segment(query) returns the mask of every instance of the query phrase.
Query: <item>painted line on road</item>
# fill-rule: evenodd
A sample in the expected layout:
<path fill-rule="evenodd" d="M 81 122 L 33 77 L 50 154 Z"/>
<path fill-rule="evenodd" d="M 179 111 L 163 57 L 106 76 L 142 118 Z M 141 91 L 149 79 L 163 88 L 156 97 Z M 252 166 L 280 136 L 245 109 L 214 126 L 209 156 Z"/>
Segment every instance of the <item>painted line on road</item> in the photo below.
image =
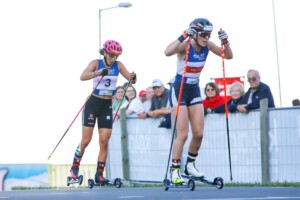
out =
<path fill-rule="evenodd" d="M 119 196 L 118 198 L 122 199 L 126 199 L 137 198 L 144 198 L 144 196 Z"/>

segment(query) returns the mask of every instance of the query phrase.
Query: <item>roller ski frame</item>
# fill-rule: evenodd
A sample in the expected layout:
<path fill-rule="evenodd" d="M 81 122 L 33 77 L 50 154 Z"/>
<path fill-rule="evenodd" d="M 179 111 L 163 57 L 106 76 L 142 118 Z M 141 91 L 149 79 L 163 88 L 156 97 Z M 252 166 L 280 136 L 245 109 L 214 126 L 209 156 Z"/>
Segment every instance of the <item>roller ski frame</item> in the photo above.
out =
<path fill-rule="evenodd" d="M 115 181 L 112 181 L 108 179 L 106 181 L 98 183 L 95 182 L 94 179 L 89 179 L 88 182 L 88 188 L 92 189 L 95 186 L 101 187 L 106 186 L 114 186 L 118 188 L 120 188 L 122 186 L 122 182 L 120 178 L 116 178 L 116 179 L 113 180 Z"/>
<path fill-rule="evenodd" d="M 195 187 L 195 181 L 194 179 L 190 179 L 189 178 L 188 183 L 182 183 L 178 184 L 170 183 L 172 182 L 168 179 L 164 179 L 164 181 L 163 182 L 165 191 L 166 191 L 170 188 L 188 188 L 191 190 L 189 191 L 194 191 Z"/>
<path fill-rule="evenodd" d="M 70 176 L 67 177 L 67 186 L 69 186 L 71 184 L 79 183 L 79 185 L 81 185 L 83 181 L 83 175 L 78 176 L 76 179 L 74 179 Z"/>
<path fill-rule="evenodd" d="M 211 185 L 216 186 L 217 189 L 222 189 L 224 185 L 224 181 L 222 177 L 217 177 L 213 179 L 215 180 L 211 181 L 207 180 L 204 176 L 200 177 L 196 177 L 188 175 L 182 174 L 182 178 L 189 180 L 192 179 L 196 182 L 203 183 Z"/>
<path fill-rule="evenodd" d="M 189 191 L 194 191 L 196 184 L 194 183 L 198 182 L 205 183 L 210 185 L 214 185 L 217 187 L 215 188 L 222 189 L 224 185 L 224 183 L 223 178 L 219 177 L 216 177 L 213 182 L 208 180 L 204 177 L 195 177 L 182 174 L 181 173 L 181 177 L 187 180 L 187 184 L 185 183 L 178 184 L 170 183 L 172 182 L 168 179 L 164 179 L 164 181 L 163 182 L 165 191 L 168 191 L 169 188 L 188 188 L 191 190 Z"/>

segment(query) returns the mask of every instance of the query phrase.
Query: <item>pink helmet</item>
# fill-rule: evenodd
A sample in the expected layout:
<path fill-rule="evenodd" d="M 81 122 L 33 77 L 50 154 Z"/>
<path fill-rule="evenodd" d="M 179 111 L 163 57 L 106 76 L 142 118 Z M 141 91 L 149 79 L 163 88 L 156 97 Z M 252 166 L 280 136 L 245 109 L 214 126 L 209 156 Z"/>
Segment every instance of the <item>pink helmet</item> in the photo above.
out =
<path fill-rule="evenodd" d="M 122 52 L 122 48 L 120 44 L 121 43 L 116 42 L 118 41 L 111 40 L 107 40 L 104 44 L 103 47 L 107 53 L 115 54 L 116 55 L 120 55 Z"/>

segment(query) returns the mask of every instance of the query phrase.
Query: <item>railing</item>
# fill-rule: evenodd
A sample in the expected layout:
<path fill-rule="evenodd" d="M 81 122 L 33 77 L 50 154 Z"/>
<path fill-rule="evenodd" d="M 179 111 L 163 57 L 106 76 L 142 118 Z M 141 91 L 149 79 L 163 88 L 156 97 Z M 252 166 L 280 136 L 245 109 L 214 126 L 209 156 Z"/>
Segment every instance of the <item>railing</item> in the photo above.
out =
<path fill-rule="evenodd" d="M 233 181 L 243 183 L 250 183 L 259 182 L 263 183 L 272 182 L 300 182 L 300 176 L 300 107 L 296 107 L 276 109 L 267 109 L 266 103 L 261 102 L 261 109 L 249 112 L 248 114 L 240 113 L 229 114 L 228 120 L 231 150 L 231 157 Z M 124 110 L 120 110 L 121 119 L 114 123 L 113 132 L 109 147 L 109 168 L 108 173 L 111 178 L 119 177 L 129 180 L 162 182 L 164 178 L 166 171 L 168 155 L 170 148 L 172 129 L 158 128 L 159 119 L 148 119 L 144 120 L 136 118 L 125 118 Z M 201 171 L 205 172 L 207 178 L 213 178 L 217 176 L 223 177 L 224 181 L 230 182 L 230 175 L 227 136 L 226 120 L 224 114 L 210 114 L 205 117 L 204 139 L 196 161 L 196 165 Z M 187 154 L 188 145 L 191 137 L 191 130 L 183 152 L 182 161 L 185 162 Z"/>

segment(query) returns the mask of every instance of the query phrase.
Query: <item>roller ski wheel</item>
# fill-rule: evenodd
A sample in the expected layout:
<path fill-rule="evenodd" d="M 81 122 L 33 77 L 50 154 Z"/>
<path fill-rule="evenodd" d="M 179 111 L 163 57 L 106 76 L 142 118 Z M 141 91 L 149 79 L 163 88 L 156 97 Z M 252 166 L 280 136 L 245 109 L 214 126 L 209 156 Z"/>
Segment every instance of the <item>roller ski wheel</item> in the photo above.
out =
<path fill-rule="evenodd" d="M 164 185 L 164 190 L 167 191 L 168 191 L 169 187 L 171 183 L 172 182 L 168 179 L 164 179 L 163 183 Z"/>
<path fill-rule="evenodd" d="M 120 178 L 116 178 L 114 182 L 114 184 L 117 188 L 121 188 L 122 184 L 122 182 Z"/>
<path fill-rule="evenodd" d="M 188 182 L 188 186 L 190 190 L 190 191 L 194 191 L 195 187 L 195 181 L 192 179 L 191 178 Z"/>
<path fill-rule="evenodd" d="M 216 177 L 213 182 L 213 183 L 218 189 L 222 189 L 224 185 L 224 183 L 223 178 L 219 177 Z"/>
<path fill-rule="evenodd" d="M 78 176 L 76 179 L 71 178 L 73 177 L 68 176 L 67 179 L 67 186 L 69 186 L 71 184 L 79 183 L 79 185 L 81 185 L 83 181 L 83 175 Z"/>
<path fill-rule="evenodd" d="M 94 187 L 95 183 L 93 179 L 89 179 L 88 182 L 88 188 L 92 189 Z"/>

